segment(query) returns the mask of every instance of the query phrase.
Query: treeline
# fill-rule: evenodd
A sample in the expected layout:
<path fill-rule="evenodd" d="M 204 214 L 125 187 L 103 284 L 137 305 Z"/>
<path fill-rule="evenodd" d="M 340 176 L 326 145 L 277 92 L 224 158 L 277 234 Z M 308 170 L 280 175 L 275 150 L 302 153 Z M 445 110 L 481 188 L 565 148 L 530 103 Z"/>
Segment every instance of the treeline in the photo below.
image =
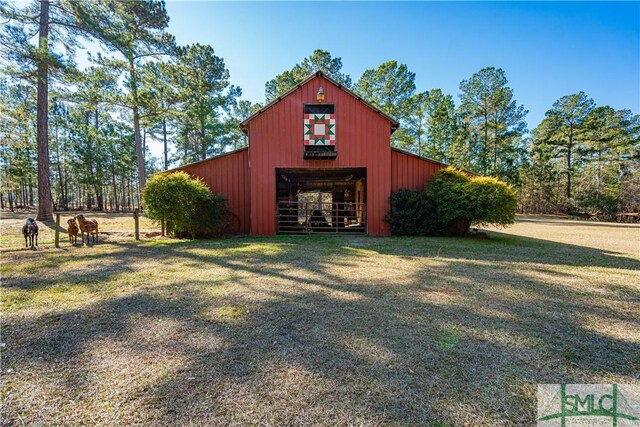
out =
<path fill-rule="evenodd" d="M 232 85 L 223 59 L 216 55 L 212 46 L 198 44 L 178 46 L 166 30 L 169 20 L 163 1 L 99 1 L 85 2 L 61 1 L 35 1 L 24 8 L 0 1 L 0 14 L 4 23 L 0 32 L 2 76 L 0 83 L 0 131 L 2 142 L 0 170 L 2 181 L 0 204 L 10 207 L 39 205 L 39 220 L 51 219 L 51 209 L 76 209 L 121 210 L 139 207 L 141 190 L 148 176 L 158 170 L 201 159 L 246 145 L 247 141 L 237 125 L 255 109 L 250 102 L 240 99 L 242 90 Z M 89 52 L 90 66 L 80 70 L 74 60 L 86 42 L 99 43 L 101 50 Z M 164 152 L 161 159 L 153 157 L 148 147 L 151 140 L 164 143 Z"/>
<path fill-rule="evenodd" d="M 0 133 L 2 141 L 0 203 L 25 206 L 39 205 L 39 219 L 51 218 L 51 209 L 131 209 L 139 206 L 139 195 L 150 173 L 242 147 L 248 142 L 237 125 L 261 106 L 241 99 L 242 89 L 231 84 L 229 71 L 210 45 L 178 46 L 167 30 L 169 19 L 163 2 L 98 0 L 90 2 L 40 0 L 22 8 L 0 0 L 3 25 L 0 31 L 3 76 L 0 85 Z M 544 121 L 532 130 L 527 128 L 525 107 L 517 102 L 502 68 L 485 67 L 462 82 L 456 97 L 439 89 L 417 90 L 415 76 L 406 65 L 391 61 L 365 71 L 355 83 L 342 69 L 342 60 L 323 50 L 319 50 L 265 84 L 265 98 L 271 101 L 319 69 L 400 121 L 402 127 L 393 135 L 392 144 L 414 153 L 478 173 L 501 178 L 516 187 L 521 212 L 607 213 L 640 210 L 640 119 L 630 111 L 597 105 L 583 93 L 563 97 L 551 106 Z M 102 48 L 89 54 L 91 66 L 80 70 L 75 61 L 79 49 L 87 41 Z M 164 143 L 162 158 L 153 158 L 148 147 L 151 140 Z"/>

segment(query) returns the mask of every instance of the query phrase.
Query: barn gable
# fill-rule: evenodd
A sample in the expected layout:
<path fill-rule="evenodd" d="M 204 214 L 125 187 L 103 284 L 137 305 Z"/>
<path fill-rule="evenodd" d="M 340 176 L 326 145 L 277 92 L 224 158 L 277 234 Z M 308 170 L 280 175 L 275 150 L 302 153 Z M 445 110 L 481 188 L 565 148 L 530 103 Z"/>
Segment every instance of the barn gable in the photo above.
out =
<path fill-rule="evenodd" d="M 346 204 L 356 190 L 349 188 L 350 193 L 345 199 L 330 188 L 329 180 L 338 189 L 343 171 L 347 176 L 357 175 L 362 171 L 361 185 L 366 186 L 360 193 L 362 206 L 366 208 L 366 227 L 362 221 L 363 230 L 370 234 L 381 235 L 389 234 L 388 224 L 383 220 L 387 213 L 391 186 L 391 163 L 390 136 L 397 122 L 323 74 L 318 72 L 245 121 L 243 126 L 249 137 L 249 150 L 251 193 L 251 233 L 259 235 L 269 235 L 283 230 L 278 228 L 279 207 L 289 201 L 300 200 L 295 191 L 310 191 L 315 186 L 318 190 L 334 194 L 324 196 Z M 309 158 L 305 141 L 305 107 L 311 105 L 333 106 L 335 125 L 335 157 Z M 285 170 L 299 178 L 296 184 L 278 183 Z M 300 175 L 302 170 L 313 171 L 315 177 L 304 177 Z M 320 103 L 316 97 L 321 87 L 325 98 Z M 328 224 L 333 225 L 335 221 L 328 219 Z"/>
<path fill-rule="evenodd" d="M 244 133 L 248 135 L 248 123 L 288 96 L 317 77 L 321 77 L 328 82 L 352 96 L 374 111 L 386 118 L 391 124 L 391 134 L 399 127 L 399 122 L 372 104 L 362 98 L 354 92 L 331 78 L 321 71 L 319 71 L 307 77 L 307 78 L 270 102 L 239 124 Z"/>

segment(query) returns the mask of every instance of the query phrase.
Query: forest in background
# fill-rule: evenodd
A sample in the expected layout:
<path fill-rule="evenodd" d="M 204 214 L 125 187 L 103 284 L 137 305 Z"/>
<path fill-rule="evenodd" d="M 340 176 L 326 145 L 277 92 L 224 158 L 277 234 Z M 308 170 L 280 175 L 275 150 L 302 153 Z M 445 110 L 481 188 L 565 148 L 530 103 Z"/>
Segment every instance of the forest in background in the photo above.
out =
<path fill-rule="evenodd" d="M 248 143 L 238 124 L 262 106 L 242 99 L 242 89 L 234 85 L 224 62 L 209 45 L 178 46 L 167 30 L 169 19 L 163 1 L 35 1 L 22 8 L 0 0 L 0 65 L 2 72 L 0 79 L 0 204 L 11 209 L 37 205 L 39 220 L 50 220 L 53 210 L 88 209 L 120 211 L 139 207 L 139 195 L 148 177 L 155 172 L 240 148 Z M 266 103 L 276 98 L 319 69 L 401 122 L 401 127 L 391 136 L 393 145 L 416 154 L 480 174 L 498 177 L 515 186 L 521 213 L 565 213 L 615 218 L 616 212 L 640 212 L 640 115 L 608 105 L 598 105 L 584 92 L 562 96 L 549 107 L 544 120 L 531 130 L 526 122 L 526 107 L 518 103 L 503 69 L 486 66 L 460 83 L 458 94 L 447 94 L 437 88 L 426 90 L 416 88 L 415 73 L 393 59 L 365 72 L 355 81 L 342 71 L 342 60 L 321 49 L 264 84 Z M 91 66 L 81 70 L 74 61 L 87 41 L 97 42 L 102 49 L 89 53 Z M 165 146 L 162 158 L 152 156 L 147 144 L 158 140 Z"/>

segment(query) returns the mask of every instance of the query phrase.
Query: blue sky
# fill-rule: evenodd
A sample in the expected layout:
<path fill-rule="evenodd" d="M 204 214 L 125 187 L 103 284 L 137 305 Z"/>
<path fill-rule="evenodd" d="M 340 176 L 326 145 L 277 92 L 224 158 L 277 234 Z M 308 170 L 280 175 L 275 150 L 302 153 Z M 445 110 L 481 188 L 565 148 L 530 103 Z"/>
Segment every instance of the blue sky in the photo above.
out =
<path fill-rule="evenodd" d="M 225 59 L 233 84 L 243 87 L 243 98 L 256 102 L 264 101 L 264 83 L 309 55 L 318 47 L 342 58 L 344 71 L 356 81 L 365 69 L 372 68 L 391 58 L 405 64 L 415 73 L 418 91 L 437 87 L 453 95 L 458 103 L 459 83 L 483 67 L 494 66 L 504 68 L 517 100 L 529 110 L 528 121 L 531 130 L 544 118 L 544 114 L 558 97 L 583 90 L 600 105 L 606 104 L 640 113 L 640 3 L 556 2 L 469 2 L 461 3 L 439 2 L 389 2 L 255 3 L 199 2 L 167 1 L 167 9 L 171 19 L 169 31 L 175 35 L 179 44 L 201 43 L 213 46 L 217 54 Z"/>

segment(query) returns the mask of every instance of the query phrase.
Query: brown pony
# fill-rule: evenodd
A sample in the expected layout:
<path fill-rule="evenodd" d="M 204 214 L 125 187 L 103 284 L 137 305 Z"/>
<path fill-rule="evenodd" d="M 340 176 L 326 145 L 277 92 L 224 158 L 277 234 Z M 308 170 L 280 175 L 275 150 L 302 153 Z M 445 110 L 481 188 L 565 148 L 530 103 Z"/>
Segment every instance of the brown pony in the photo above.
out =
<path fill-rule="evenodd" d="M 79 228 L 81 233 L 81 237 L 84 244 L 84 234 L 87 233 L 87 243 L 89 243 L 89 238 L 91 234 L 94 243 L 98 242 L 98 222 L 95 220 L 87 220 L 84 216 L 80 214 L 75 217 L 75 219 L 78 223 Z"/>
<path fill-rule="evenodd" d="M 69 237 L 69 242 L 73 245 L 77 244 L 77 235 L 79 231 L 78 225 L 76 223 L 74 219 L 70 219 L 67 221 L 68 225 L 68 229 L 67 229 Z"/>

